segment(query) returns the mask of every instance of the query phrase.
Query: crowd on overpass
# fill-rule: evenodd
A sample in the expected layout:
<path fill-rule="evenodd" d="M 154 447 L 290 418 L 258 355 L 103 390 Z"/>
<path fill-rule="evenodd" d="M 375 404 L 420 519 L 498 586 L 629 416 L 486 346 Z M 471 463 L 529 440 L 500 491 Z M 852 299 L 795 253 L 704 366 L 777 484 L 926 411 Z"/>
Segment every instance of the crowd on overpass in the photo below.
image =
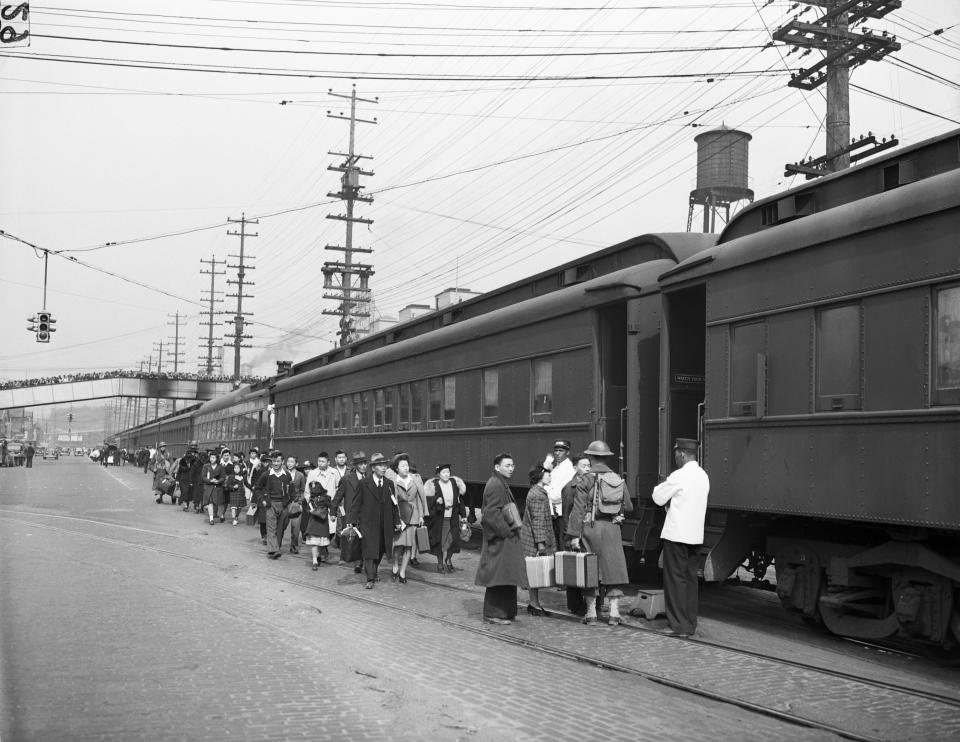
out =
<path fill-rule="evenodd" d="M 234 378 L 230 375 L 214 374 L 210 375 L 184 372 L 162 372 L 135 370 L 116 369 L 94 372 L 61 374 L 53 376 L 4 381 L 0 381 L 0 390 L 22 388 L 76 382 L 93 381 L 116 378 L 132 378 L 156 380 L 175 380 L 198 381 L 229 382 Z M 245 376 L 240 379 L 241 383 L 252 383 L 263 379 L 261 377 Z"/>

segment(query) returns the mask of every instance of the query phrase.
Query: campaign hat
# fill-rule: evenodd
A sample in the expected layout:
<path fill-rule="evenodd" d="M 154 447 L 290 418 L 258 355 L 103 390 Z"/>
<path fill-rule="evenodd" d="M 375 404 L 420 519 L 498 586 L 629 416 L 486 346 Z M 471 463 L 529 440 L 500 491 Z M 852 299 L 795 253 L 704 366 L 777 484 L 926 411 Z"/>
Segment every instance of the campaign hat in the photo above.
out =
<path fill-rule="evenodd" d="M 374 453 L 370 459 L 370 465 L 376 465 L 380 464 L 385 465 L 389 465 L 389 460 L 381 453 Z"/>
<path fill-rule="evenodd" d="M 167 444 L 163 441 L 160 441 L 157 446 L 158 448 L 162 447 L 166 447 Z"/>
<path fill-rule="evenodd" d="M 584 454 L 592 456 L 601 457 L 614 456 L 607 443 L 601 440 L 597 440 L 590 443 L 588 447 L 584 450 Z"/>
<path fill-rule="evenodd" d="M 689 451 L 693 453 L 697 453 L 699 449 L 699 443 L 696 439 L 682 438 L 676 438 L 674 444 L 674 450 L 682 450 Z"/>
<path fill-rule="evenodd" d="M 364 451 L 361 450 L 353 452 L 352 457 L 352 463 L 355 464 L 364 463 L 368 461 L 367 456 Z"/>

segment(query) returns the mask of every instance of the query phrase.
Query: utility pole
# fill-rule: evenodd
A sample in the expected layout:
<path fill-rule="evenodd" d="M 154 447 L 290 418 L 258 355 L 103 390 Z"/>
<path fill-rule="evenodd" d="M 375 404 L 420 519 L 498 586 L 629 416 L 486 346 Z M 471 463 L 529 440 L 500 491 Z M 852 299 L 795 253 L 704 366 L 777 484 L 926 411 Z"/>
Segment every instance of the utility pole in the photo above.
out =
<path fill-rule="evenodd" d="M 825 119 L 826 155 L 803 163 L 786 164 L 785 176 L 803 173 L 809 179 L 848 168 L 851 163 L 895 146 L 899 142 L 894 138 L 878 143 L 873 135 L 853 141 L 850 136 L 849 93 L 849 74 L 851 69 L 870 61 L 876 61 L 901 48 L 895 37 L 884 32 L 877 34 L 863 27 L 859 33 L 851 30 L 869 19 L 879 19 L 902 6 L 901 0 L 797 0 L 807 6 L 790 22 L 774 31 L 773 39 L 792 46 L 794 51 L 805 48 L 804 56 L 814 49 L 824 51 L 824 58 L 792 75 L 788 85 L 810 91 L 826 82 L 826 114 Z M 812 7 L 822 8 L 824 14 L 810 22 L 801 22 L 798 18 Z M 869 151 L 862 148 L 874 145 Z"/>
<path fill-rule="evenodd" d="M 175 328 L 175 334 L 173 338 L 167 337 L 168 341 L 172 340 L 173 344 L 171 351 L 168 343 L 168 358 L 173 359 L 173 372 L 178 374 L 180 358 L 184 355 L 180 348 L 181 346 L 180 333 L 181 316 L 178 311 L 173 315 L 168 314 L 168 318 L 173 318 L 174 322 L 167 322 L 167 325 Z"/>
<path fill-rule="evenodd" d="M 360 175 L 373 176 L 374 172 L 361 169 L 357 163 L 362 159 L 373 160 L 371 156 L 355 154 L 355 132 L 357 123 L 377 124 L 377 119 L 357 119 L 356 110 L 357 101 L 373 104 L 378 103 L 378 99 L 357 98 L 355 85 L 349 95 L 328 91 L 331 96 L 350 100 L 350 117 L 327 111 L 327 117 L 349 121 L 349 147 L 347 153 L 327 152 L 332 156 L 345 158 L 341 165 L 328 165 L 328 170 L 341 172 L 341 188 L 339 192 L 327 193 L 329 197 L 339 198 L 346 203 L 346 214 L 328 214 L 326 218 L 343 221 L 346 225 L 345 245 L 326 245 L 324 249 L 344 252 L 343 261 L 326 261 L 321 269 L 324 277 L 324 298 L 335 299 L 340 303 L 334 310 L 324 309 L 322 314 L 340 316 L 340 346 L 346 345 L 359 338 L 356 318 L 369 318 L 370 289 L 369 278 L 374 272 L 371 264 L 354 262 L 354 253 L 373 253 L 372 248 L 361 248 L 353 246 L 353 223 L 360 223 L 370 225 L 374 220 L 354 216 L 354 205 L 356 201 L 372 203 L 372 197 L 361 195 Z M 334 276 L 339 276 L 339 283 L 334 283 Z M 356 285 L 353 280 L 355 274 L 358 278 Z"/>
<path fill-rule="evenodd" d="M 245 271 L 256 267 L 245 265 L 245 259 L 253 259 L 253 256 L 245 256 L 244 250 L 245 238 L 259 236 L 258 233 L 246 233 L 246 224 L 259 224 L 259 219 L 247 220 L 243 212 L 240 221 L 228 217 L 228 222 L 240 224 L 240 231 L 228 231 L 228 235 L 240 237 L 240 250 L 239 255 L 231 255 L 227 257 L 238 258 L 238 264 L 226 266 L 237 270 L 237 280 L 228 279 L 226 283 L 237 285 L 237 294 L 227 294 L 228 297 L 237 299 L 237 308 L 233 319 L 234 327 L 234 332 L 224 337 L 233 339 L 234 351 L 234 383 L 239 385 L 240 373 L 240 354 L 241 348 L 250 348 L 250 344 L 244 344 L 243 341 L 253 336 L 244 334 L 245 327 L 253 323 L 244 318 L 253 314 L 242 312 L 242 302 L 244 298 L 254 298 L 244 292 L 244 287 L 255 284 L 245 280 Z"/>
<path fill-rule="evenodd" d="M 158 377 L 162 372 L 163 350 L 163 343 L 162 339 L 159 343 L 159 348 L 155 347 L 158 344 L 154 344 L 154 350 L 158 350 L 158 360 L 157 371 Z M 155 400 L 155 419 L 159 417 L 159 394 Z"/>
<path fill-rule="evenodd" d="M 206 358 L 200 357 L 199 362 L 205 365 L 205 372 L 207 376 L 213 375 L 214 327 L 221 323 L 214 321 L 214 317 L 222 313 L 215 306 L 224 301 L 216 296 L 224 292 L 215 290 L 215 276 L 220 275 L 225 275 L 226 271 L 217 271 L 217 265 L 226 265 L 226 261 L 217 261 L 213 254 L 209 260 L 201 259 L 200 263 L 209 265 L 210 270 L 201 270 L 201 274 L 210 275 L 210 288 L 207 296 L 204 296 L 200 299 L 208 304 L 207 317 L 205 322 L 200 322 L 201 326 L 206 326 L 208 330 L 208 338 L 206 344 Z M 201 342 L 201 349 L 204 343 Z"/>

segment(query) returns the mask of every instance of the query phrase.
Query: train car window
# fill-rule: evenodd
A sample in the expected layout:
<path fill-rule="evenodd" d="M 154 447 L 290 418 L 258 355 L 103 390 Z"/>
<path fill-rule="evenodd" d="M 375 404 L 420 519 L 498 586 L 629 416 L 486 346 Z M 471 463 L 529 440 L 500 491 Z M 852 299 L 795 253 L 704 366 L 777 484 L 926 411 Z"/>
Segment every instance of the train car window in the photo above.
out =
<path fill-rule="evenodd" d="M 443 394 L 443 420 L 447 421 L 451 421 L 455 420 L 456 400 L 456 376 L 448 376 L 443 379 L 444 396 Z"/>
<path fill-rule="evenodd" d="M 352 412 L 352 427 L 355 429 L 360 429 L 363 424 L 363 419 L 362 414 L 366 411 L 361 402 L 361 394 L 357 393 L 352 396 L 351 414 Z"/>
<path fill-rule="evenodd" d="M 533 422 L 550 422 L 552 418 L 552 399 L 553 377 L 552 373 L 553 365 L 552 361 L 547 359 L 537 359 L 532 362 L 532 388 L 533 392 L 532 409 Z"/>
<path fill-rule="evenodd" d="M 377 389 L 374 393 L 375 400 L 374 403 L 374 427 L 382 427 L 384 423 L 384 389 Z"/>
<path fill-rule="evenodd" d="M 429 421 L 439 421 L 443 419 L 443 381 L 441 377 L 428 379 L 429 411 Z"/>
<path fill-rule="evenodd" d="M 425 396 L 425 387 L 424 382 L 414 382 L 412 386 L 411 411 L 411 421 L 416 425 L 422 423 L 424 418 Z"/>
<path fill-rule="evenodd" d="M 392 428 L 394 424 L 394 399 L 395 393 L 393 387 L 389 387 L 383 390 L 383 424 L 388 428 Z"/>
<path fill-rule="evenodd" d="M 488 368 L 483 370 L 483 411 L 482 413 L 483 421 L 489 424 L 494 423 L 498 415 L 499 407 L 499 390 L 500 368 Z"/>
<path fill-rule="evenodd" d="M 766 325 L 762 321 L 735 325 L 730 328 L 730 416 L 756 416 L 760 414 L 758 386 L 760 365 L 758 358 L 766 353 Z"/>
<path fill-rule="evenodd" d="M 411 387 L 409 383 L 400 384 L 399 391 L 399 423 L 403 426 L 409 425 L 410 421 Z"/>
<path fill-rule="evenodd" d="M 942 404 L 957 404 L 960 400 L 960 286 L 940 290 L 937 295 L 937 302 L 935 364 L 936 373 L 935 402 Z"/>
<path fill-rule="evenodd" d="M 817 318 L 817 411 L 839 411 L 860 409 L 861 358 L 861 309 L 859 305 L 847 305 L 819 310 Z"/>
<path fill-rule="evenodd" d="M 319 430 L 326 431 L 331 428 L 331 398 L 326 398 L 320 401 L 320 409 Z"/>
<path fill-rule="evenodd" d="M 342 404 L 340 396 L 333 399 L 333 407 L 332 430 L 339 430 L 343 428 L 341 422 L 342 420 Z"/>
<path fill-rule="evenodd" d="M 370 430 L 372 423 L 372 417 L 371 400 L 372 392 L 364 392 L 360 394 L 361 400 L 361 427 L 366 431 Z"/>
<path fill-rule="evenodd" d="M 292 430 L 295 432 L 302 432 L 302 422 L 300 406 L 298 403 L 293 406 L 293 421 Z"/>

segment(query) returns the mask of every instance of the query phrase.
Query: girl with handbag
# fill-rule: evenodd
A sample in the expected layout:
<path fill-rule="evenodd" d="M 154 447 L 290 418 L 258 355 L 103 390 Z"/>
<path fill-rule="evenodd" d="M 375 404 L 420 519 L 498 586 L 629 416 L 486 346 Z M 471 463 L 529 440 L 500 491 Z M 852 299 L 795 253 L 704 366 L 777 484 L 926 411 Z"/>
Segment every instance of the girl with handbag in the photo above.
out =
<path fill-rule="evenodd" d="M 305 544 L 311 547 L 312 568 L 315 572 L 318 568 L 319 564 L 327 560 L 331 534 L 330 527 L 330 517 L 331 498 L 324 488 L 319 480 L 314 479 L 309 483 L 310 492 L 305 504 L 307 508 L 307 519 Z"/>

